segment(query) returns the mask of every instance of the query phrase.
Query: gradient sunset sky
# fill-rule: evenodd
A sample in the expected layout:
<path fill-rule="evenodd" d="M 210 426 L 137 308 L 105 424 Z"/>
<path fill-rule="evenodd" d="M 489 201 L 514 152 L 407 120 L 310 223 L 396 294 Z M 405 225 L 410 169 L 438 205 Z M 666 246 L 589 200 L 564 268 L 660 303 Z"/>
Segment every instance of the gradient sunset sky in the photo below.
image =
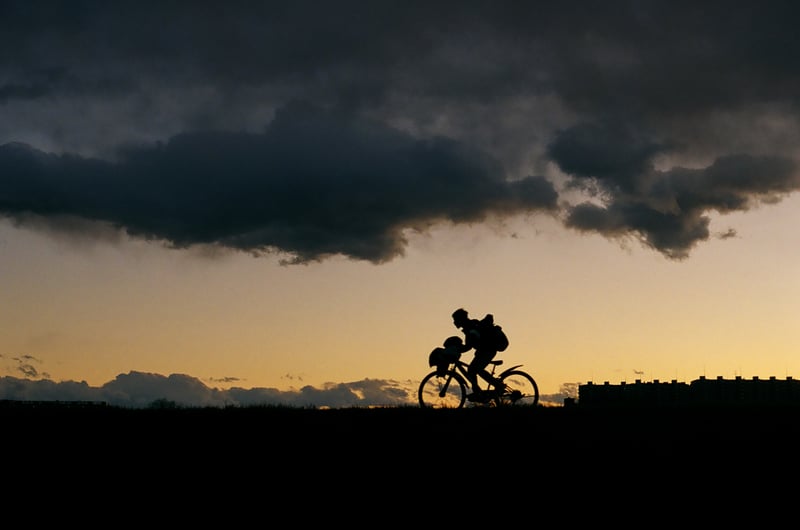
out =
<path fill-rule="evenodd" d="M 456 331 L 449 315 L 462 306 L 475 318 L 491 312 L 512 340 L 502 358 L 533 373 L 543 394 L 559 398 L 570 384 L 717 377 L 800 377 L 800 174 L 797 163 L 800 152 L 800 8 L 796 2 L 503 2 L 311 2 L 4 1 L 0 14 L 0 399 L 78 399 L 100 395 L 159 397 L 215 404 L 274 401 L 333 405 L 403 403 L 429 369 L 426 356 Z"/>

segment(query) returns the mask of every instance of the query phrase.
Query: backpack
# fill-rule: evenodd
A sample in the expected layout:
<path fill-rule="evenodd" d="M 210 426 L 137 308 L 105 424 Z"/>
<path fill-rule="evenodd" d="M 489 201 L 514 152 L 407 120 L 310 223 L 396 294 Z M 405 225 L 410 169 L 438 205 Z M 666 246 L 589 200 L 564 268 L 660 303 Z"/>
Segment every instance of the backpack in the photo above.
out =
<path fill-rule="evenodd" d="M 480 321 L 481 325 L 481 329 L 480 332 L 485 344 L 490 345 L 491 348 L 499 352 L 505 351 L 509 345 L 509 340 L 502 327 L 494 323 L 492 314 L 488 314 Z"/>

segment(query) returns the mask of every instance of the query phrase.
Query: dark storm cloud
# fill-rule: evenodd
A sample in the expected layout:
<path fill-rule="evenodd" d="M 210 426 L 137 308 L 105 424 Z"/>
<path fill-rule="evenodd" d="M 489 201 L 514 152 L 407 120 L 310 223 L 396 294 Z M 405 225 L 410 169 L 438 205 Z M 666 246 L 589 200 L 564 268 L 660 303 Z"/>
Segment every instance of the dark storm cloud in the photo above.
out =
<path fill-rule="evenodd" d="M 297 102 L 281 109 L 262 134 L 213 132 L 184 134 L 171 138 L 168 143 L 127 149 L 116 162 L 44 153 L 21 144 L 0 146 L 0 212 L 24 225 L 30 218 L 53 218 L 55 225 L 70 217 L 106 222 L 136 237 L 163 240 L 176 247 L 208 244 L 258 253 L 276 251 L 290 254 L 295 262 L 304 262 L 338 254 L 378 263 L 402 255 L 406 242 L 404 230 L 424 230 L 435 222 L 474 223 L 489 217 L 556 209 L 557 194 L 551 183 L 538 176 L 509 182 L 500 165 L 490 157 L 444 137 L 420 140 L 384 126 Z"/>
<path fill-rule="evenodd" d="M 47 86 L 36 84 L 28 84 L 26 85 L 13 83 L 0 86 L 0 104 L 4 103 L 12 99 L 35 99 L 42 96 L 47 93 Z"/>
<path fill-rule="evenodd" d="M 799 3 L 773 0 L 760 2 L 630 1 L 552 3 L 504 1 L 403 2 L 182 2 L 4 2 L 0 10 L 0 143 L 24 142 L 52 153 L 73 153 L 59 158 L 4 148 L 4 167 L 26 169 L 28 177 L 4 174 L 3 211 L 20 221 L 25 214 L 78 216 L 106 221 L 142 237 L 163 239 L 179 247 L 206 242 L 250 251 L 283 250 L 304 261 L 338 253 L 379 263 L 400 254 L 405 243 L 402 232 L 445 219 L 466 223 L 503 211 L 510 214 L 554 207 L 553 185 L 538 177 L 554 164 L 561 172 L 548 175 L 554 182 L 595 194 L 599 202 L 565 204 L 565 225 L 613 237 L 634 237 L 668 257 L 681 258 L 710 234 L 710 213 L 745 210 L 757 201 L 775 201 L 798 189 L 794 167 L 800 141 Z M 343 112 L 336 118 L 305 118 L 286 104 L 294 98 Z M 112 164 L 108 153 L 121 144 L 158 141 L 162 145 L 129 150 Z"/>
<path fill-rule="evenodd" d="M 0 10 L 0 40 L 4 51 L 2 56 L 6 75 L 23 81 L 8 83 L 9 87 L 23 87 L 46 72 L 59 72 L 63 76 L 86 80 L 84 93 L 91 93 L 91 87 L 102 87 L 104 80 L 121 78 L 155 80 L 162 84 L 204 82 L 228 88 L 245 84 L 297 80 L 307 84 L 312 76 L 337 76 L 369 68 L 385 68 L 410 53 L 425 53 L 426 39 L 408 33 L 420 23 L 418 17 L 426 11 L 389 2 L 378 5 L 362 2 L 277 1 L 258 3 L 233 0 L 222 5 L 216 1 L 104 2 L 78 0 L 74 2 L 4 2 Z M 38 82 L 35 94 L 57 96 L 59 85 L 50 83 L 48 91 Z"/>
<path fill-rule="evenodd" d="M 663 149 L 658 145 L 643 141 L 644 135 L 630 137 L 616 126 L 609 127 L 582 124 L 562 132 L 550 146 L 550 154 L 562 170 L 574 177 L 569 185 L 596 193 L 602 205 L 590 201 L 566 208 L 565 225 L 583 231 L 594 231 L 609 237 L 624 237 L 632 234 L 648 246 L 670 258 L 685 259 L 696 244 L 709 238 L 710 212 L 744 211 L 758 203 L 777 202 L 788 193 L 800 190 L 800 180 L 794 160 L 779 156 L 728 155 L 717 158 L 711 165 L 701 169 L 673 168 L 664 172 L 656 170 L 651 159 Z"/>
<path fill-rule="evenodd" d="M 528 2 L 331 2 L 303 1 L 257 3 L 232 0 L 221 7 L 218 2 L 4 2 L 0 18 L 3 71 L 0 79 L 11 97 L 59 96 L 58 90 L 77 90 L 101 96 L 109 85 L 147 90 L 144 85 L 208 85 L 224 91 L 280 83 L 304 92 L 303 97 L 325 92 L 341 99 L 353 98 L 366 105 L 378 104 L 392 93 L 454 101 L 496 102 L 513 95 L 553 93 L 578 112 L 648 115 L 699 113 L 761 101 L 797 100 L 799 84 L 796 62 L 800 46 L 794 24 L 800 9 L 794 2 L 768 0 L 760 3 L 627 1 L 554 3 Z"/>
<path fill-rule="evenodd" d="M 599 181 L 609 188 L 630 192 L 636 190 L 639 186 L 638 180 L 652 169 L 652 157 L 666 148 L 650 140 L 645 135 L 623 123 L 610 121 L 605 123 L 580 123 L 559 133 L 549 147 L 550 158 L 566 173 L 579 178 L 591 178 Z"/>

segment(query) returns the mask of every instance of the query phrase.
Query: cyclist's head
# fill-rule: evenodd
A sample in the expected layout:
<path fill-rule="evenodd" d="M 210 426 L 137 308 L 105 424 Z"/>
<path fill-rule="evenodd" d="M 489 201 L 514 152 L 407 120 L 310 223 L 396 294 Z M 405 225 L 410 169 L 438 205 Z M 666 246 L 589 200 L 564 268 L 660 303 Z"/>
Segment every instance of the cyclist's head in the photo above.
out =
<path fill-rule="evenodd" d="M 452 313 L 452 316 L 454 324 L 459 327 L 464 323 L 465 323 L 469 320 L 468 313 L 465 309 L 459 308 Z"/>

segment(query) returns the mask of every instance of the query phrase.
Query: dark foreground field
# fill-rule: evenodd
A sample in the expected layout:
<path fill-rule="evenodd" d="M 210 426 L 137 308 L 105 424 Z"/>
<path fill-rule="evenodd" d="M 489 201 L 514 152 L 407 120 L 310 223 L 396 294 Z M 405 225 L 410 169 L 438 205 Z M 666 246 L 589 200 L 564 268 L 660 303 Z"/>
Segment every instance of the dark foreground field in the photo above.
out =
<path fill-rule="evenodd" d="M 36 496 L 44 492 L 92 498 L 92 504 L 110 496 L 115 503 L 132 502 L 137 510 L 159 507 L 171 511 L 228 510 L 261 518 L 264 511 L 289 511 L 301 521 L 319 518 L 343 521 L 366 516 L 360 512 L 378 509 L 397 524 L 418 521 L 448 498 L 468 506 L 491 499 L 541 517 L 550 508 L 566 519 L 582 514 L 563 507 L 564 497 L 577 504 L 603 502 L 612 521 L 624 517 L 633 500 L 652 502 L 653 513 L 692 514 L 699 508 L 717 517 L 709 502 L 723 502 L 725 514 L 738 508 L 736 499 L 784 495 L 796 482 L 800 441 L 800 408 L 583 409 L 578 406 L 529 409 L 424 410 L 416 408 L 314 410 L 271 407 L 150 410 L 60 406 L 12 407 L 0 407 L 3 453 L 6 463 L 5 483 Z M 470 511 L 460 513 L 459 520 L 470 522 Z"/>
<path fill-rule="evenodd" d="M 681 450 L 706 451 L 720 450 L 741 451 L 738 458 L 747 458 L 747 453 L 762 450 L 774 453 L 800 448 L 800 407 L 615 408 L 547 407 L 512 409 L 425 410 L 414 407 L 366 409 L 310 409 L 279 407 L 128 409 L 103 406 L 73 406 L 68 405 L 6 406 L 0 407 L 0 419 L 6 433 L 15 433 L 7 443 L 36 443 L 45 440 L 74 448 L 103 446 L 111 448 L 162 448 L 166 453 L 179 445 L 207 451 L 209 459 L 229 450 L 239 455 L 252 451 L 307 458 L 336 448 L 338 454 L 355 455 L 377 452 L 412 452 L 422 454 L 444 451 L 457 456 L 474 443 L 495 448 L 497 455 L 546 454 L 590 458 L 601 449 L 607 454 L 647 456 L 655 454 L 676 454 Z"/>

